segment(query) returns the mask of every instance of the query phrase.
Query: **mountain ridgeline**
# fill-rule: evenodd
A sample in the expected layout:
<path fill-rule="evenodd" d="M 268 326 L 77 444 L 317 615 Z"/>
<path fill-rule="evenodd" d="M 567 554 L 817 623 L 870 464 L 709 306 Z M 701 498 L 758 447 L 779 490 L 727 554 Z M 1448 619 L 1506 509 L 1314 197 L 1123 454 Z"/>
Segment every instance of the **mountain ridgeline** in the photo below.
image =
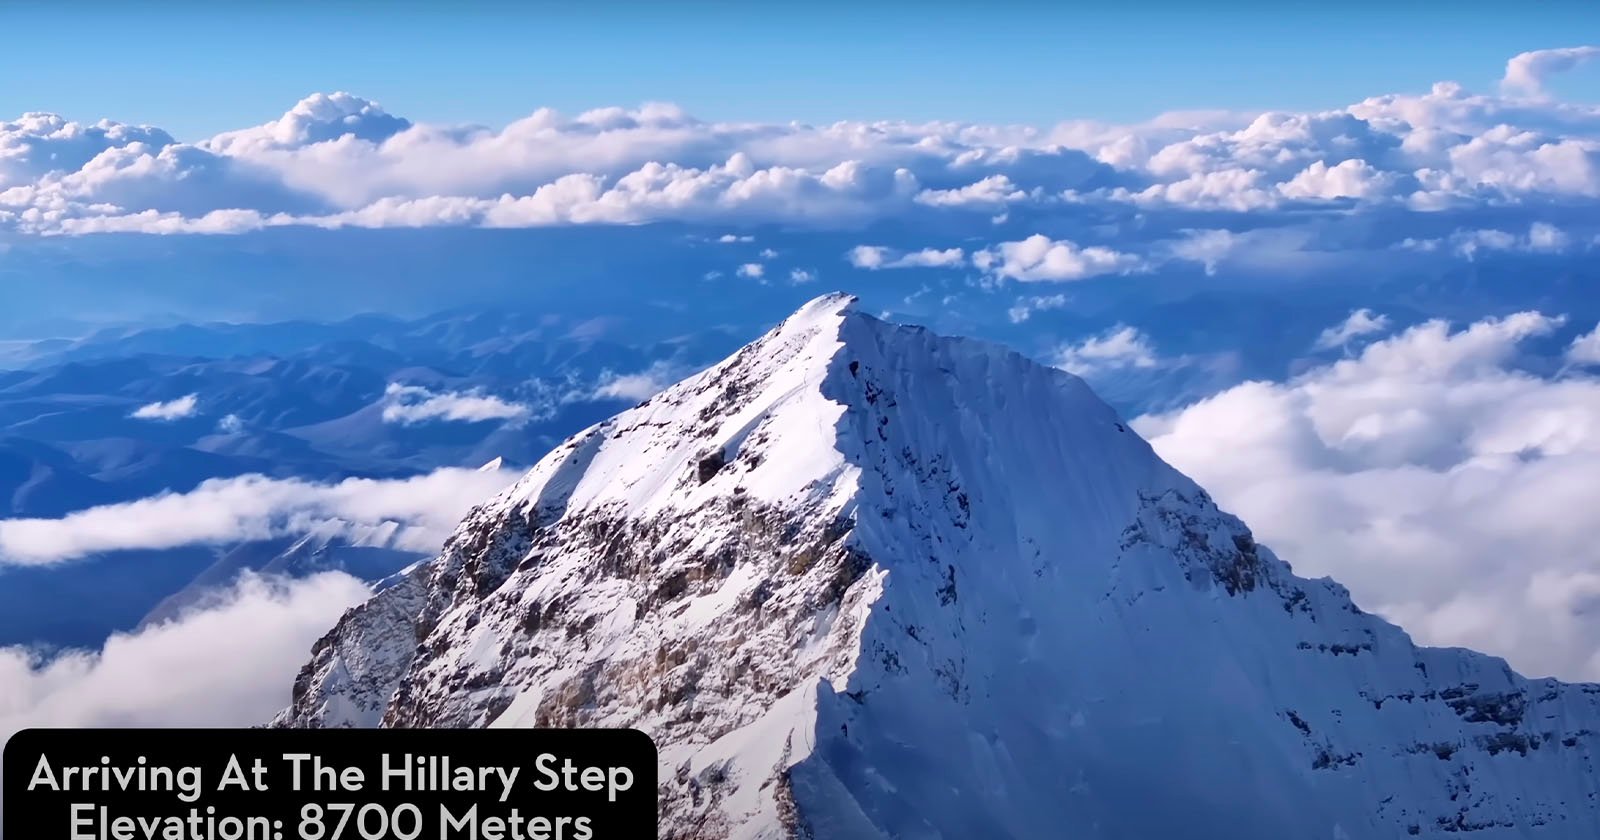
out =
<path fill-rule="evenodd" d="M 877 321 L 837 294 L 817 299 L 729 359 L 562 443 L 515 486 L 470 513 L 440 554 L 350 613 L 316 646 L 275 726 L 619 726 L 646 730 L 661 747 L 663 836 L 678 838 L 1329 838 L 1593 838 L 1600 835 L 1600 686 L 1523 679 L 1498 659 L 1463 650 L 1415 647 L 1402 630 L 1360 610 L 1336 582 L 1299 578 L 1196 485 L 1166 464 L 1077 378 L 995 346 Z"/>

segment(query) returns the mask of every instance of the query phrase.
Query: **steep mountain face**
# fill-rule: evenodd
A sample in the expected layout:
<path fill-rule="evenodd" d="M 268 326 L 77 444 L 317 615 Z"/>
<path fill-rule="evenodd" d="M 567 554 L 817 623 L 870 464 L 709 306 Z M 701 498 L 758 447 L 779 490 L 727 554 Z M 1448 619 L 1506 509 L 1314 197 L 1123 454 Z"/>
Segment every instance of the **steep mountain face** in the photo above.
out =
<path fill-rule="evenodd" d="M 1500 660 L 1463 650 L 1416 648 L 1401 630 L 1359 610 L 1336 582 L 1300 579 L 1200 488 L 1165 464 L 1076 378 L 993 346 L 882 323 L 836 295 L 817 300 L 724 362 L 563 443 L 510 490 L 471 513 L 439 556 L 347 615 L 316 647 L 277 726 L 634 726 L 651 733 L 661 748 L 664 837 L 1353 838 L 1592 838 L 1600 835 L 1600 687 L 1520 678 Z"/>

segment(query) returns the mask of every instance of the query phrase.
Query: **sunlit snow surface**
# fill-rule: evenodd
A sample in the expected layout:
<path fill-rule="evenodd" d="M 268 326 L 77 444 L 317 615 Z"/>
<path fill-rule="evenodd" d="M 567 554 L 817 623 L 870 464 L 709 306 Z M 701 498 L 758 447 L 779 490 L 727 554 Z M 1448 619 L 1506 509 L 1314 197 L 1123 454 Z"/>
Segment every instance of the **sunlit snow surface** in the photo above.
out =
<path fill-rule="evenodd" d="M 279 726 L 639 726 L 661 746 L 665 837 L 836 837 L 1378 838 L 1424 836 L 1592 838 L 1600 835 L 1600 686 L 1522 680 L 1500 660 L 1460 650 L 1416 649 L 1401 630 L 1358 610 L 1338 583 L 1299 579 L 1193 483 L 1167 465 L 1077 378 L 995 346 L 884 323 L 855 311 L 850 297 L 821 297 L 730 359 L 563 443 L 508 492 L 471 513 L 437 559 L 349 615 L 318 647 Z"/>

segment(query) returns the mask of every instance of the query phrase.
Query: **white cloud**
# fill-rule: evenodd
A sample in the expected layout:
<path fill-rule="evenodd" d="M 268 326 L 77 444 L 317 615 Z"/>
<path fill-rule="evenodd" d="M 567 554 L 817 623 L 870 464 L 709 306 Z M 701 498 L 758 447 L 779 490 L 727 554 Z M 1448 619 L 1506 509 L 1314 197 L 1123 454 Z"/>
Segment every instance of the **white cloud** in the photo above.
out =
<path fill-rule="evenodd" d="M 388 114 L 378 103 L 344 92 L 329 94 L 316 93 L 304 99 L 279 118 L 259 127 L 221 134 L 208 141 L 207 146 L 218 151 L 240 153 L 247 148 L 259 151 L 303 148 L 312 145 L 339 141 L 347 138 L 375 142 L 384 141 L 411 127 L 410 121 Z"/>
<path fill-rule="evenodd" d="M 1064 294 L 1049 295 L 1020 297 L 1017 301 L 1008 311 L 1008 318 L 1013 323 L 1023 323 L 1030 319 L 1035 312 L 1064 308 L 1070 299 Z"/>
<path fill-rule="evenodd" d="M 1347 271 L 1353 267 L 1373 265 L 1371 255 L 1356 249 L 1321 244 L 1315 227 L 1302 225 L 1273 226 L 1237 231 L 1222 229 L 1182 230 L 1180 238 L 1157 243 L 1151 260 L 1159 263 L 1171 258 L 1201 263 L 1207 275 L 1213 275 L 1225 268 L 1235 273 L 1252 273 L 1271 277 L 1302 276 L 1328 270 Z"/>
<path fill-rule="evenodd" d="M 459 392 L 435 392 L 423 386 L 390 383 L 386 388 L 382 418 L 384 422 L 410 425 L 435 421 L 460 422 L 478 422 L 501 420 L 515 424 L 528 420 L 534 413 L 528 405 L 505 401 L 498 397 L 477 391 Z"/>
<path fill-rule="evenodd" d="M 1076 344 L 1067 345 L 1059 349 L 1053 363 L 1057 367 L 1079 376 L 1089 377 L 1108 370 L 1154 368 L 1159 364 L 1157 355 L 1149 338 L 1136 328 L 1125 325 L 1118 325 L 1105 333 L 1088 338 Z"/>
<path fill-rule="evenodd" d="M 1547 222 L 1533 222 L 1524 236 L 1499 229 L 1456 230 L 1446 239 L 1406 239 L 1399 243 L 1399 247 L 1419 251 L 1434 251 L 1447 244 L 1452 253 L 1470 260 L 1474 259 L 1482 252 L 1564 253 L 1573 245 L 1573 238 L 1565 231 Z"/>
<path fill-rule="evenodd" d="M 764 278 L 765 270 L 763 265 L 759 263 L 746 263 L 739 266 L 735 273 L 737 277 L 756 279 Z"/>
<path fill-rule="evenodd" d="M 1224 260 L 1230 256 L 1240 244 L 1241 236 L 1229 230 L 1208 230 L 1188 231 L 1186 237 L 1171 243 L 1170 248 L 1173 255 L 1178 258 L 1202 264 L 1208 275 L 1213 275 Z"/>
<path fill-rule="evenodd" d="M 817 279 L 814 271 L 799 268 L 795 268 L 790 271 L 789 276 L 791 282 L 798 285 L 813 282 Z"/>
<path fill-rule="evenodd" d="M 88 126 L 43 113 L 0 123 L 0 227 L 38 235 L 112 232 L 222 234 L 293 225 L 326 227 L 525 226 L 640 223 L 665 220 L 731 226 L 770 222 L 818 227 L 847 227 L 889 218 L 980 212 L 999 220 L 1021 213 L 1077 216 L 1090 207 L 1122 219 L 1129 203 L 1142 212 L 1233 212 L 1266 219 L 1285 205 L 1337 201 L 1323 213 L 1376 204 L 1424 211 L 1489 204 L 1538 206 L 1543 199 L 1600 196 L 1600 109 L 1543 98 L 1545 79 L 1595 56 L 1596 46 L 1527 52 L 1508 61 L 1503 95 L 1474 94 L 1446 81 L 1425 92 L 1377 95 L 1343 108 L 1311 113 L 1171 113 L 1135 126 L 1069 121 L 1049 130 L 961 123 L 841 122 L 831 124 L 706 122 L 668 104 L 598 109 L 573 116 L 542 109 L 504 126 L 414 124 L 350 93 L 313 94 L 273 121 L 190 144 L 157 129 L 106 122 Z M 749 234 L 726 233 L 717 242 L 751 242 Z"/>
<path fill-rule="evenodd" d="M 954 248 L 941 250 L 930 248 L 904 253 L 880 246 L 857 245 L 845 257 L 855 267 L 871 270 L 909 268 L 940 268 L 959 267 L 965 263 L 965 255 L 962 249 Z"/>
<path fill-rule="evenodd" d="M 1437 192 L 1465 195 L 1475 191 L 1487 191 L 1513 198 L 1538 195 L 1592 198 L 1600 194 L 1600 143 L 1593 137 L 1555 137 L 1507 125 L 1498 125 L 1458 145 L 1450 147 L 1439 164 L 1442 171 L 1419 171 L 1425 186 Z"/>
<path fill-rule="evenodd" d="M 1344 322 L 1322 331 L 1313 346 L 1314 349 L 1323 350 L 1344 347 L 1357 338 L 1386 331 L 1391 326 L 1388 316 L 1373 313 L 1370 309 L 1361 308 L 1351 312 Z"/>
<path fill-rule="evenodd" d="M 149 403 L 138 408 L 130 415 L 132 418 L 165 422 L 190 417 L 196 413 L 198 404 L 198 394 L 189 394 L 169 401 Z"/>
<path fill-rule="evenodd" d="M 1451 240 L 1456 252 L 1469 259 L 1474 258 L 1479 251 L 1508 251 L 1517 249 L 1519 243 L 1515 235 L 1504 231 L 1489 229 L 1462 231 L 1453 235 Z"/>
<path fill-rule="evenodd" d="M 0 189 L 32 183 L 47 174 L 77 171 L 108 149 L 122 148 L 137 144 L 153 147 L 164 147 L 175 142 L 167 132 L 147 126 L 131 126 L 109 121 L 88 125 L 71 122 L 53 114 L 41 113 L 26 113 L 16 120 L 0 121 Z"/>
<path fill-rule="evenodd" d="M 245 427 L 244 421 L 236 414 L 230 413 L 221 418 L 218 423 L 217 428 L 218 432 L 226 434 L 234 434 L 242 431 Z"/>
<path fill-rule="evenodd" d="M 62 218 L 53 232 L 70 235 L 101 233 L 139 233 L 157 235 L 190 234 L 232 234 L 259 229 L 270 224 L 286 223 L 286 216 L 268 220 L 255 210 L 215 210 L 198 217 L 186 217 L 180 213 L 145 210 L 140 212 L 121 215 L 97 215 L 80 218 Z"/>
<path fill-rule="evenodd" d="M 974 254 L 974 265 L 998 276 L 1026 282 L 1078 280 L 1106 274 L 1124 274 L 1140 270 L 1145 266 L 1139 257 L 1102 246 L 1081 247 L 1073 242 L 1065 240 L 1056 241 L 1039 233 L 1020 241 L 999 243 L 994 249 Z"/>
<path fill-rule="evenodd" d="M 1509 93 L 1538 97 L 1544 95 L 1544 84 L 1549 76 L 1568 71 L 1582 64 L 1600 57 L 1600 46 L 1581 46 L 1577 47 L 1537 50 L 1521 53 L 1508 60 L 1501 86 Z"/>
<path fill-rule="evenodd" d="M 1241 211 L 1253 211 L 1277 208 L 1279 197 L 1266 181 L 1264 173 L 1258 170 L 1233 167 L 1218 171 L 1191 173 L 1175 180 L 1162 181 L 1139 191 L 1120 188 L 1109 193 L 1110 199 L 1148 206 L 1170 206 Z"/>
<path fill-rule="evenodd" d="M 967 207 L 989 210 L 1003 207 L 1009 203 L 1029 200 L 1033 196 L 1017 187 L 1006 175 L 996 174 L 960 188 L 944 190 L 925 190 L 917 195 L 915 199 L 919 203 L 941 207 Z"/>
<path fill-rule="evenodd" d="M 1574 364 L 1600 366 L 1600 324 L 1595 329 L 1588 333 L 1579 336 L 1572 341 L 1566 352 L 1566 359 Z"/>
<path fill-rule="evenodd" d="M 1593 476 L 1600 473 L 1600 380 L 1573 375 L 1550 381 L 1519 371 L 1515 364 L 1522 341 L 1554 331 L 1563 319 L 1523 312 L 1453 330 L 1445 322 L 1431 321 L 1366 346 L 1358 356 L 1318 367 L 1285 382 L 1248 382 L 1170 414 L 1142 417 L 1134 423 L 1163 457 L 1204 485 L 1224 505 L 1250 522 L 1260 538 L 1304 574 L 1333 576 L 1350 587 L 1359 603 L 1401 623 L 1423 643 L 1468 646 L 1506 656 L 1524 672 L 1590 679 L 1600 677 L 1600 550 L 1584 512 L 1593 506 Z"/>
<path fill-rule="evenodd" d="M 345 610 L 370 598 L 370 590 L 357 579 L 341 573 L 328 573 L 293 582 L 246 577 L 234 590 L 202 611 L 190 612 L 164 624 L 112 635 L 98 651 L 69 651 L 43 663 L 22 647 L 0 648 L 0 743 L 20 729 L 35 727 L 241 727 L 263 723 L 289 702 L 290 687 L 310 648 Z"/>
<path fill-rule="evenodd" d="M 1382 173 L 1364 160 L 1347 159 L 1329 168 L 1323 160 L 1315 161 L 1289 181 L 1279 185 L 1278 189 L 1284 196 L 1292 198 L 1328 199 L 1350 198 L 1359 199 L 1380 198 L 1391 194 L 1393 185 L 1398 177 L 1392 173 Z"/>
<path fill-rule="evenodd" d="M 307 533 L 339 534 L 366 544 L 380 544 L 418 551 L 434 551 L 469 509 L 510 484 L 516 477 L 513 471 L 482 472 L 468 469 L 443 468 L 427 474 L 401 479 L 349 479 L 333 484 L 252 475 L 206 481 L 187 493 L 167 493 L 133 501 L 83 509 L 58 518 L 0 519 L 0 564 L 41 565 L 62 562 L 105 552 L 132 549 L 162 549 L 199 544 L 220 545 Z"/>
<path fill-rule="evenodd" d="M 630 374 L 617 374 L 611 371 L 604 372 L 589 399 L 596 400 L 619 400 L 635 402 L 649 398 L 680 379 L 687 372 L 675 365 L 665 362 L 657 362 L 646 370 Z"/>
<path fill-rule="evenodd" d="M 1566 250 L 1571 243 L 1571 238 L 1561 229 L 1553 225 L 1543 222 L 1535 222 L 1530 227 L 1527 241 L 1529 250 L 1544 252 L 1561 252 Z"/>

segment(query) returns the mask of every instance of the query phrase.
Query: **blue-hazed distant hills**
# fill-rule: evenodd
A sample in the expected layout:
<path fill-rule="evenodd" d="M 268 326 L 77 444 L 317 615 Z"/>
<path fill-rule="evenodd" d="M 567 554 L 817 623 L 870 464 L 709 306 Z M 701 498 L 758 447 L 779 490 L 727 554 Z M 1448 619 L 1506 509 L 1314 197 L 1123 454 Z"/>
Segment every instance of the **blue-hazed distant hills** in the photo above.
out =
<path fill-rule="evenodd" d="M 251 475 L 334 483 L 351 477 L 398 479 L 445 467 L 477 467 L 498 458 L 508 465 L 530 463 L 566 435 L 648 395 L 655 378 L 691 371 L 740 342 L 735 329 L 714 327 L 678 334 L 664 321 L 626 326 L 548 313 L 454 312 L 418 320 L 364 315 L 333 323 L 187 324 L 141 329 L 104 329 L 79 339 L 11 343 L 0 376 L 0 519 L 57 518 L 87 509 L 193 490 L 205 481 Z M 0 564 L 0 645 L 94 646 L 112 632 L 171 617 L 234 582 L 244 571 L 295 576 L 335 569 L 376 582 L 421 556 L 416 550 L 355 543 L 342 536 L 296 534 L 264 540 L 116 551 L 38 565 Z"/>

